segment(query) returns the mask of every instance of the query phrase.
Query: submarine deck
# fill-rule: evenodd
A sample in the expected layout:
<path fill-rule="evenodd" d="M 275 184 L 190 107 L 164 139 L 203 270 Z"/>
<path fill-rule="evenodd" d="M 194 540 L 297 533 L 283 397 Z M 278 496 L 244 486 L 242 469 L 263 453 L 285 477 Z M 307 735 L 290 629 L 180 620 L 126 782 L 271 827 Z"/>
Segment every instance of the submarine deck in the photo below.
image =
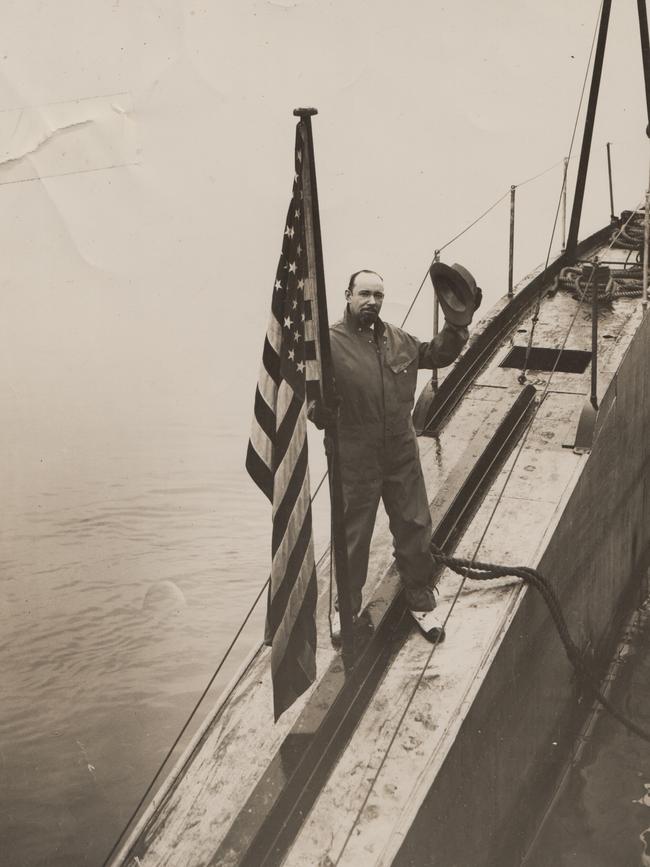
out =
<path fill-rule="evenodd" d="M 135 867 L 280 863 L 288 865 L 379 865 L 424 863 L 417 847 L 427 845 L 431 864 L 453 864 L 462 834 L 428 837 L 426 828 L 465 808 L 494 820 L 496 826 L 513 811 L 542 750 L 547 748 L 577 689 L 542 602 L 518 579 L 464 582 L 448 569 L 441 573 L 439 607 L 443 616 L 451 611 L 445 642 L 434 648 L 402 618 L 383 634 L 380 629 L 399 590 L 387 520 L 382 514 L 377 521 L 364 600 L 379 636 L 397 636 L 348 731 L 334 728 L 322 749 L 335 745 L 332 764 L 314 776 L 312 796 L 269 830 L 269 817 L 294 781 L 301 744 L 312 743 L 344 677 L 340 655 L 330 644 L 327 618 L 329 565 L 326 557 L 319 564 L 317 683 L 273 725 L 269 648 L 261 648 L 246 665 L 243 673 L 134 830 L 114 862 Z M 501 563 L 538 567 L 548 573 L 562 599 L 575 642 L 598 649 L 609 628 L 600 615 L 600 607 L 619 598 L 647 545 L 642 538 L 626 562 L 622 551 L 608 549 L 600 566 L 604 574 L 618 567 L 622 579 L 606 581 L 606 599 L 585 580 L 573 580 L 574 573 L 597 575 L 588 554 L 598 543 L 609 498 L 627 518 L 617 485 L 635 502 L 636 494 L 615 461 L 622 448 L 642 487 L 640 511 L 646 507 L 641 471 L 648 448 L 626 435 L 623 396 L 633 414 L 634 393 L 645 395 L 648 361 L 630 358 L 636 334 L 647 329 L 639 299 L 621 298 L 599 312 L 598 375 L 600 408 L 592 454 L 575 454 L 573 447 L 579 417 L 590 390 L 590 364 L 579 373 L 528 371 L 528 382 L 544 397 L 527 432 L 486 481 L 479 501 L 457 527 L 455 554 Z M 509 328 L 435 437 L 420 437 L 420 454 L 435 527 L 443 519 L 468 474 L 522 391 L 517 369 L 500 366 L 508 352 L 528 342 L 532 298 Z M 542 298 L 533 346 L 559 348 L 567 335 L 566 349 L 591 352 L 591 309 L 563 291 Z M 597 485 L 608 484 L 607 495 L 585 519 L 582 498 L 598 496 Z M 504 299 L 472 331 L 475 342 L 508 302 Z M 633 382 L 626 397 L 615 381 L 626 362 Z M 546 675 L 531 683 L 527 669 L 533 654 Z M 482 864 L 479 842 L 467 844 L 467 863 Z M 629 251 L 610 249 L 606 259 L 625 263 Z M 491 778 L 478 806 L 470 794 L 485 785 L 481 773 Z M 600 442 L 609 450 L 598 465 L 595 453 Z M 521 735 L 504 743 L 506 729 Z M 610 478 L 604 471 L 616 463 Z"/>

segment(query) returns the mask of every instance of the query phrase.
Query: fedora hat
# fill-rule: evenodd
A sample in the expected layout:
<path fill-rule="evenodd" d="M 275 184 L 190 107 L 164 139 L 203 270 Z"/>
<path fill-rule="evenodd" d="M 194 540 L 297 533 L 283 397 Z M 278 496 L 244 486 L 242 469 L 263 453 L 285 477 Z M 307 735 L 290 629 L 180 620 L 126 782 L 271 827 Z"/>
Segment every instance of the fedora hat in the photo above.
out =
<path fill-rule="evenodd" d="M 460 326 L 467 326 L 471 321 L 474 313 L 480 302 L 481 293 L 471 273 L 461 265 L 457 264 L 449 266 L 441 262 L 434 262 L 431 266 L 429 271 L 433 286 L 443 311 L 445 319 L 452 324 Z"/>

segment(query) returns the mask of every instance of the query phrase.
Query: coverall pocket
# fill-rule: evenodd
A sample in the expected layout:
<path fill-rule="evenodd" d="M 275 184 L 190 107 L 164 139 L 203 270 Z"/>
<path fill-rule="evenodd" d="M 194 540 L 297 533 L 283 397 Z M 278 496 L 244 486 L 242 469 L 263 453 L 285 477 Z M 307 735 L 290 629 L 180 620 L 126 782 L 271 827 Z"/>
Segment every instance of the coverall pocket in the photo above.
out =
<path fill-rule="evenodd" d="M 390 370 L 392 370 L 395 395 L 399 401 L 412 403 L 417 380 L 417 365 L 415 359 L 403 359 L 389 363 Z"/>

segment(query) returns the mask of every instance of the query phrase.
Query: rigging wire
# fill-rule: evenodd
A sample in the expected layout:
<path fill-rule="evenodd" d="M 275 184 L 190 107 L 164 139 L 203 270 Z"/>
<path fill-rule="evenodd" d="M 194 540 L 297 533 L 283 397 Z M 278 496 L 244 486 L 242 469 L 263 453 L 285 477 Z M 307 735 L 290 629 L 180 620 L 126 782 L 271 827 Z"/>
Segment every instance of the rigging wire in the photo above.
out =
<path fill-rule="evenodd" d="M 534 411 L 525 428 L 513 460 L 469 563 L 474 565 L 478 554 L 506 490 L 527 440 L 538 413 L 548 393 L 550 385 L 571 332 L 581 309 L 581 305 L 595 273 L 593 268 L 578 301 L 556 359 Z M 337 866 L 364 811 L 391 749 L 395 741 L 440 641 L 441 631 L 432 646 L 420 671 L 377 769 L 371 781 L 363 801 L 347 834 L 342 847 L 334 864 Z M 467 575 L 463 575 L 443 622 L 444 631 L 467 581 Z M 625 224 L 618 229 L 611 240 L 606 252 L 610 250 L 633 216 L 633 211 Z"/>
<path fill-rule="evenodd" d="M 544 170 L 533 176 L 526 179 L 518 184 L 513 186 L 518 189 L 542 177 L 550 172 L 557 167 L 564 164 L 564 158 L 556 162 Z M 567 159 L 575 159 L 574 157 L 570 157 Z"/>
<path fill-rule="evenodd" d="M 568 159 L 570 162 L 585 92 L 599 25 L 603 9 L 603 0 L 601 0 L 599 11 L 597 16 L 590 50 L 582 86 L 568 153 Z M 540 287 L 531 321 L 532 325 L 529 335 L 523 366 L 518 381 L 523 384 L 526 378 L 526 372 L 530 358 L 535 329 L 538 320 L 543 288 Z M 545 262 L 544 271 L 548 267 L 563 195 L 566 185 L 568 172 L 564 172 L 551 233 Z"/>
<path fill-rule="evenodd" d="M 505 193 L 492 204 L 473 221 L 439 248 L 436 252 L 440 253 L 472 228 L 485 217 L 499 204 L 510 195 L 510 188 Z"/>

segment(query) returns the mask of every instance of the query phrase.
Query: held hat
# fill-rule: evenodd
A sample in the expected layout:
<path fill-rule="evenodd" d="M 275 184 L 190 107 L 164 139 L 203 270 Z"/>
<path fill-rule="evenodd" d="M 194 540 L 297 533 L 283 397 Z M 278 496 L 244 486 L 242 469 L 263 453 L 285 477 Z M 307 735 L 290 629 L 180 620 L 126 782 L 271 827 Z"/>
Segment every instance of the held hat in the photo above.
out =
<path fill-rule="evenodd" d="M 459 326 L 467 326 L 471 321 L 474 313 L 480 302 L 481 293 L 471 273 L 461 265 L 457 264 L 449 266 L 441 262 L 434 262 L 431 266 L 429 271 L 433 286 L 443 311 L 445 319 L 452 324 Z"/>

